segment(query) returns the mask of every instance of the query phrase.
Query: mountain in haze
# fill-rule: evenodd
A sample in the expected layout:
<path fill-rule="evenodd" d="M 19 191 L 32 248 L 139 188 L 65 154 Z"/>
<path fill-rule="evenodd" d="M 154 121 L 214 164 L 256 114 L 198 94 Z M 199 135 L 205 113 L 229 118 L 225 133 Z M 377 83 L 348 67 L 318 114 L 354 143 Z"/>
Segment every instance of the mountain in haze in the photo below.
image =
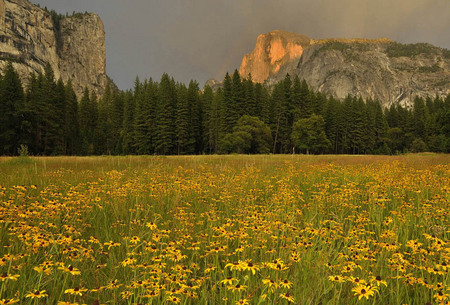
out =
<path fill-rule="evenodd" d="M 101 96 L 108 80 L 106 73 L 105 33 L 102 21 L 97 15 L 88 13 L 69 16 L 63 16 L 43 9 L 31 3 L 27 0 L 0 0 L 0 70 L 10 60 L 26 85 L 31 72 L 42 72 L 46 64 L 50 64 L 57 79 L 61 78 L 65 82 L 71 79 L 76 93 L 80 98 L 85 87 Z"/>
<path fill-rule="evenodd" d="M 244 55 L 239 71 L 240 75 L 246 78 L 250 73 L 253 80 L 260 83 L 265 83 L 270 86 L 284 78 L 287 73 L 292 76 L 298 75 L 300 79 L 304 79 L 312 89 L 342 99 L 349 95 L 380 101 L 385 107 L 395 103 L 410 107 L 415 97 L 437 96 L 442 97 L 450 94 L 450 51 L 426 43 L 410 44 L 401 44 L 384 38 L 375 40 L 365 39 L 333 39 L 315 40 L 299 34 L 277 30 L 258 36 L 254 50 L 249 54 Z"/>

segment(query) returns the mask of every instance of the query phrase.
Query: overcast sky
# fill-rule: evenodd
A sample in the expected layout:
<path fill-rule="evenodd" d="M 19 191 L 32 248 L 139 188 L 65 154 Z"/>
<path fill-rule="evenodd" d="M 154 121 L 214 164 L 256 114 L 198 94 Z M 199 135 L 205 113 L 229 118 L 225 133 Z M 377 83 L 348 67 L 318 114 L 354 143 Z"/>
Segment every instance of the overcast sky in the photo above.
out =
<path fill-rule="evenodd" d="M 131 88 L 136 76 L 158 80 L 165 71 L 179 81 L 187 83 L 191 79 L 197 80 L 202 86 L 209 77 L 221 80 L 227 71 L 232 72 L 239 67 L 243 56 L 253 50 L 257 35 L 278 29 L 290 31 L 314 38 L 376 38 L 385 37 L 405 43 L 427 42 L 450 50 L 450 0 L 126 0 L 33 0 L 31 1 L 59 12 L 87 11 L 99 14 L 105 25 L 106 37 L 107 73 L 121 89 Z"/>

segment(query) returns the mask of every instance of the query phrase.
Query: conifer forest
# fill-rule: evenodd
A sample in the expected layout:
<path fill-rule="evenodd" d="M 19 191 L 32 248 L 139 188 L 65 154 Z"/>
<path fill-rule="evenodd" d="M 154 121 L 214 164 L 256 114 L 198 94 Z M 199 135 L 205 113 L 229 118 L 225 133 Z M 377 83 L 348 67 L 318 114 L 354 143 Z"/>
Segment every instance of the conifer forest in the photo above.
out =
<path fill-rule="evenodd" d="M 382 107 L 380 101 L 364 100 L 356 96 L 349 96 L 342 101 L 311 90 L 305 81 L 287 76 L 281 81 L 269 88 L 262 84 L 252 82 L 251 75 L 245 80 L 236 70 L 232 75 L 226 74 L 221 87 L 214 91 L 209 85 L 202 90 L 196 81 L 192 81 L 187 85 L 177 82 L 167 74 L 163 74 L 159 81 L 150 79 L 142 81 L 137 78 L 133 90 L 121 91 L 109 84 L 101 98 L 86 90 L 79 100 L 73 89 L 71 81 L 56 80 L 49 64 L 43 73 L 29 75 L 28 85 L 24 86 L 10 63 L 4 70 L 0 79 L 0 155 L 16 155 L 24 148 L 32 155 L 187 155 L 240 153 L 245 154 L 290 154 L 294 153 L 313 154 L 396 154 L 408 152 L 450 152 L 450 95 L 444 99 L 436 97 L 416 98 L 412 108 L 394 104 L 387 108 Z"/>

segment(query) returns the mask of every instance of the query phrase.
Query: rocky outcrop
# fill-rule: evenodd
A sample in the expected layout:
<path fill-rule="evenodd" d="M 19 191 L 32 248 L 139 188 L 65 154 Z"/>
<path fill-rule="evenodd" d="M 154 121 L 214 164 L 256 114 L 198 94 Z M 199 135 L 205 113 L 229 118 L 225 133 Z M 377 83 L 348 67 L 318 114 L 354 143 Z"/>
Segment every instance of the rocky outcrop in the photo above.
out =
<path fill-rule="evenodd" d="M 214 92 L 218 90 L 217 89 L 222 87 L 222 82 L 220 82 L 214 79 L 210 79 L 208 80 L 207 80 L 204 86 L 204 88 L 206 87 L 210 87 Z"/>
<path fill-rule="evenodd" d="M 61 60 L 60 69 L 63 80 L 70 78 L 74 79 L 76 83 L 81 84 L 81 88 L 85 86 L 95 91 L 98 95 L 102 94 L 107 82 L 106 71 L 105 34 L 102 20 L 95 14 L 88 14 L 80 17 L 73 17 L 64 19 L 61 23 L 62 41 L 60 56 Z"/>
<path fill-rule="evenodd" d="M 0 0 L 0 69 L 10 60 L 26 85 L 30 73 L 42 71 L 48 62 L 52 68 L 56 79 L 61 78 L 65 83 L 71 78 L 76 94 L 80 97 L 85 87 L 97 93 L 97 95 L 102 95 L 107 82 L 106 69 L 105 33 L 101 19 L 96 14 L 78 14 L 58 20 L 57 25 L 48 12 L 32 4 L 26 0 Z"/>
<path fill-rule="evenodd" d="M 310 38 L 290 32 L 282 31 L 277 30 L 269 33 L 258 36 L 255 48 L 250 54 L 246 54 L 243 59 L 239 71 L 240 75 L 246 78 L 250 72 L 255 82 L 263 83 L 269 76 L 277 75 L 281 68 L 288 63 L 297 60 L 301 57 L 303 50 L 310 45 Z"/>
<path fill-rule="evenodd" d="M 284 78 L 288 72 L 292 76 L 298 75 L 300 79 L 304 79 L 314 90 L 342 99 L 349 94 L 379 101 L 386 107 L 395 102 L 404 106 L 411 106 L 415 97 L 438 96 L 442 97 L 450 94 L 450 51 L 427 44 L 416 44 L 410 45 L 400 44 L 387 39 L 368 40 L 364 39 L 346 39 L 310 40 L 309 45 L 304 43 L 300 57 L 288 60 L 286 56 L 281 62 L 273 64 L 269 60 L 272 47 L 269 42 L 283 40 L 282 36 L 277 38 L 279 32 L 275 31 L 259 37 L 270 37 L 270 39 L 258 38 L 257 44 L 252 54 L 259 54 L 257 58 L 267 58 L 262 61 L 253 60 L 250 65 L 245 55 L 240 71 L 242 77 L 246 77 L 249 73 L 261 76 L 267 75 L 260 72 L 270 70 L 268 77 L 252 78 L 256 81 L 263 82 L 270 86 Z"/>

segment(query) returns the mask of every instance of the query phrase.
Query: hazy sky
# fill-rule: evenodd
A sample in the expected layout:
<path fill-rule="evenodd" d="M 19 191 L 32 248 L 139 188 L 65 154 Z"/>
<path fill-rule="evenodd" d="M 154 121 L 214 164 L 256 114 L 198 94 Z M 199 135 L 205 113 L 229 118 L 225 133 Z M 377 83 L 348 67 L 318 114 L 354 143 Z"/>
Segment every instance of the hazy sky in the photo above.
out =
<path fill-rule="evenodd" d="M 277 29 L 291 31 L 314 38 L 376 38 L 385 37 L 405 43 L 427 42 L 450 50 L 450 0 L 126 0 L 31 0 L 59 12 L 87 11 L 99 14 L 105 25 L 106 36 L 107 72 L 121 89 L 131 88 L 137 74 L 142 79 L 151 77 L 157 81 L 165 71 L 179 81 L 187 83 L 191 79 L 197 80 L 202 87 L 208 78 L 222 79 L 226 71 L 232 72 L 239 67 L 243 56 L 252 51 L 258 35 Z"/>

